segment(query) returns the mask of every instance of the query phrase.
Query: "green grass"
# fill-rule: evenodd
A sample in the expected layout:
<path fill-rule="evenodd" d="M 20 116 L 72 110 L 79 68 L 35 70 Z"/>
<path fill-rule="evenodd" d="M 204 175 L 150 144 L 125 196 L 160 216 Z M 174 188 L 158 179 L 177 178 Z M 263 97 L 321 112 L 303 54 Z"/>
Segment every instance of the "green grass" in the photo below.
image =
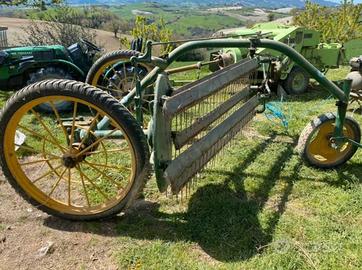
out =
<path fill-rule="evenodd" d="M 1 109 L 4 105 L 6 101 L 11 95 L 13 93 L 9 92 L 0 91 L 0 107 Z"/>
<path fill-rule="evenodd" d="M 110 8 L 111 11 L 128 21 L 133 21 L 136 16 L 132 13 L 136 10 L 152 13 L 145 16 L 150 20 L 156 20 L 162 17 L 165 21 L 168 28 L 170 28 L 175 35 L 179 36 L 188 37 L 192 36 L 196 37 L 201 36 L 208 36 L 221 29 L 226 28 L 240 27 L 244 25 L 243 21 L 221 14 L 216 14 L 208 12 L 203 8 L 193 7 L 193 8 L 159 4 L 155 3 L 140 3 L 136 4 L 131 4 L 118 7 L 114 7 Z"/>
<path fill-rule="evenodd" d="M 158 193 L 153 180 L 146 186 L 145 195 L 149 203 L 117 220 L 120 249 L 114 252 L 121 268 L 138 269 L 356 269 L 362 267 L 362 211 L 360 206 L 362 202 L 362 173 L 361 168 L 362 154 L 360 150 L 347 164 L 336 170 L 320 170 L 306 166 L 294 151 L 295 143 L 301 131 L 311 118 L 321 113 L 335 110 L 333 100 L 326 99 L 328 93 L 315 89 L 302 96 L 291 98 L 284 104 L 293 113 L 287 130 L 259 115 L 252 123 L 253 132 L 262 135 L 251 138 L 244 137 L 236 142 L 232 148 L 228 149 L 214 167 L 206 170 L 192 194 L 179 203 Z M 342 78 L 340 72 L 330 72 L 329 77 Z M 355 115 L 356 119 L 362 124 L 362 115 Z"/>
<path fill-rule="evenodd" d="M 249 132 L 234 143 L 212 167 L 208 168 L 198 181 L 192 193 L 177 202 L 176 198 L 168 198 L 158 192 L 153 178 L 147 185 L 144 192 L 146 201 L 125 215 L 109 221 L 93 222 L 86 227 L 91 233 L 108 234 L 106 222 L 116 225 L 116 233 L 111 234 L 118 239 L 118 245 L 113 253 L 121 269 L 298 269 L 360 269 L 362 265 L 362 173 L 361 169 L 362 155 L 361 150 L 346 164 L 335 170 L 319 170 L 305 165 L 294 150 L 298 136 L 310 119 L 322 113 L 335 111 L 334 99 L 325 99 L 330 95 L 314 86 L 309 92 L 298 97 L 288 97 L 282 106 L 288 117 L 289 123 L 288 131 L 279 124 L 269 121 L 262 115 L 258 115 L 252 123 Z M 334 71 L 328 74 L 329 78 L 340 79 L 344 77 L 344 71 Z M 362 116 L 355 114 L 355 118 L 362 124 Z"/>
<path fill-rule="evenodd" d="M 351 161 L 337 170 L 323 171 L 305 166 L 294 151 L 294 143 L 299 133 L 312 116 L 333 109 L 333 101 L 325 102 L 323 93 L 315 91 L 291 100 L 287 103 L 298 116 L 292 119 L 291 130 L 285 131 L 282 127 L 272 124 L 262 116 L 256 118 L 252 125 L 259 133 L 269 138 L 245 138 L 238 140 L 232 148 L 226 151 L 215 167 L 208 169 L 199 181 L 198 186 L 192 194 L 180 204 L 157 193 L 154 183 L 150 182 L 146 189 L 146 198 L 154 202 L 118 220 L 120 250 L 115 253 L 122 268 L 149 269 L 355 269 L 362 266 L 362 233 L 361 186 L 362 174 L 360 168 L 362 160 L 362 153 L 358 152 Z M 275 139 L 282 135 L 282 139 Z M 362 118 L 358 116 L 360 123 Z"/>

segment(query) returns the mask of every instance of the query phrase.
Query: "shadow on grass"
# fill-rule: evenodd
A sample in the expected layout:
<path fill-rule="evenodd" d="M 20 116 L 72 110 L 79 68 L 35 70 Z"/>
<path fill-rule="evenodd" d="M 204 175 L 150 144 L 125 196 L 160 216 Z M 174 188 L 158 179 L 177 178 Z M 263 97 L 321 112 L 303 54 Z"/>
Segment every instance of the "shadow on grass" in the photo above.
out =
<path fill-rule="evenodd" d="M 329 185 L 334 186 L 338 188 L 345 188 L 349 189 L 353 184 L 361 184 L 362 182 L 362 174 L 361 165 L 360 163 L 356 163 L 352 161 L 348 161 L 347 163 L 341 166 L 336 169 L 337 175 L 338 175 L 335 180 L 331 181 L 332 180 L 328 177 L 327 177 L 320 182 L 325 182 Z M 357 150 L 360 151 L 362 150 Z"/>
<path fill-rule="evenodd" d="M 288 144 L 279 151 L 275 163 L 268 164 L 268 171 L 262 176 L 258 176 L 262 183 L 253 193 L 252 199 L 244 188 L 244 180 L 248 175 L 244 172 L 267 147 L 271 140 L 267 140 L 257 145 L 249 155 L 232 171 L 213 171 L 213 175 L 218 175 L 226 180 L 221 183 L 213 184 L 207 184 L 197 189 L 190 198 L 188 204 L 188 209 L 186 213 L 167 213 L 159 211 L 160 204 L 148 202 L 138 202 L 136 207 L 128 211 L 125 215 L 116 217 L 105 221 L 83 223 L 60 220 L 54 217 L 48 217 L 45 221 L 45 225 L 58 230 L 90 232 L 112 237 L 119 236 L 151 240 L 158 239 L 170 242 L 185 241 L 195 242 L 210 256 L 219 261 L 229 262 L 245 260 L 261 252 L 264 246 L 271 242 L 277 224 L 285 209 L 286 204 L 293 187 L 293 181 L 297 179 L 300 163 L 292 167 L 292 175 L 287 177 L 285 184 L 277 202 L 271 206 L 266 207 L 270 192 L 279 178 L 284 165 L 293 156 L 293 144 Z M 261 225 L 259 215 L 266 208 L 272 208 L 272 213 L 268 215 L 267 221 Z"/>

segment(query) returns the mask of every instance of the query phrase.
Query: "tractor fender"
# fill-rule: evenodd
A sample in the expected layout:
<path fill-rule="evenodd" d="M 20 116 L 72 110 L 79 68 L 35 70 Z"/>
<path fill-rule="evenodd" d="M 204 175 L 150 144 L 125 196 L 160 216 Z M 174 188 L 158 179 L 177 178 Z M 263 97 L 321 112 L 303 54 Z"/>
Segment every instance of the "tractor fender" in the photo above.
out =
<path fill-rule="evenodd" d="M 82 80 L 84 80 L 86 75 L 80 68 L 73 63 L 70 62 L 65 60 L 59 59 L 55 59 L 51 61 L 35 61 L 33 60 L 24 62 L 20 64 L 19 68 L 19 72 L 25 72 L 30 69 L 40 68 L 50 66 L 50 65 L 55 66 L 53 65 L 65 67 L 75 73 L 76 77 Z"/>

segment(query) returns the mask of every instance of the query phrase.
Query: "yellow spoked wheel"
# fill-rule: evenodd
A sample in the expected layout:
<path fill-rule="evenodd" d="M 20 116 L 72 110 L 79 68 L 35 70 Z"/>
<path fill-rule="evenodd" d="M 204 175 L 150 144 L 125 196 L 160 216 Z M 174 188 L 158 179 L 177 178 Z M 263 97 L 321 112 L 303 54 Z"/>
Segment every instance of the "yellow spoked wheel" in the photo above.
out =
<path fill-rule="evenodd" d="M 349 142 L 345 142 L 337 148 L 333 147 L 330 139 L 333 135 L 335 127 L 335 121 L 336 117 L 331 113 L 324 114 L 311 121 L 303 131 L 299 139 L 298 145 L 298 149 L 302 157 L 310 164 L 320 168 L 332 168 L 343 164 L 351 158 L 357 150 L 359 148 Z M 353 118 L 347 117 L 343 129 L 343 134 L 345 137 L 360 143 L 361 133 L 359 125 Z"/>
<path fill-rule="evenodd" d="M 111 52 L 106 54 L 96 61 L 87 74 L 86 83 L 92 85 L 109 93 L 119 100 L 135 88 L 136 84 L 137 78 L 143 79 L 153 67 L 139 66 L 137 75 L 136 70 L 131 64 L 130 61 L 131 57 L 140 55 L 139 51 L 125 50 Z M 148 88 L 142 95 L 144 118 L 145 120 L 142 126 L 146 127 L 151 117 L 149 106 L 154 97 L 153 89 Z M 133 113 L 133 106 L 131 105 L 128 109 Z"/>
<path fill-rule="evenodd" d="M 8 101 L 0 117 L 0 127 L 2 131 L 0 135 L 0 160 L 4 173 L 13 187 L 28 201 L 46 212 L 65 218 L 77 220 L 88 220 L 102 218 L 118 213 L 133 201 L 144 186 L 148 173 L 148 159 L 149 155 L 145 137 L 137 123 L 125 108 L 111 96 L 102 91 L 85 84 L 73 81 L 63 80 L 51 80 L 32 85 L 19 92 Z M 65 101 L 72 105 L 72 111 L 66 114 L 59 112 L 54 104 Z M 111 129 L 100 132 L 94 129 L 105 116 L 110 120 Z M 45 103 L 52 107 L 52 111 L 47 113 L 40 112 L 35 108 Z"/>

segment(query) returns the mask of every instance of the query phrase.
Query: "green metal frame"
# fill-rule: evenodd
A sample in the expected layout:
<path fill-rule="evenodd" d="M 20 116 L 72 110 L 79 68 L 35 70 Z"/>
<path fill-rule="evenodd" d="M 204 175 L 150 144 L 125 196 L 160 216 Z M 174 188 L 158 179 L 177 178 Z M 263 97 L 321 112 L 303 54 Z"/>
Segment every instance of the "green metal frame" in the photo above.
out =
<path fill-rule="evenodd" d="M 292 48 L 285 44 L 274 40 L 254 38 L 252 39 L 220 39 L 193 41 L 185 43 L 174 50 L 165 58 L 152 57 L 152 43 L 148 41 L 146 53 L 139 57 L 131 57 L 131 63 L 136 66 L 141 63 L 148 63 L 156 66 L 142 81 L 137 83 L 136 88 L 121 100 L 122 105 L 128 106 L 134 101 L 136 106 L 136 116 L 138 121 L 142 124 L 142 112 L 140 98 L 144 89 L 156 82 L 158 75 L 163 73 L 168 67 L 182 55 L 189 51 L 204 48 L 249 48 L 251 58 L 255 56 L 255 52 L 257 48 L 266 48 L 278 51 L 284 54 L 305 70 L 313 78 L 318 82 L 338 100 L 337 104 L 338 110 L 335 125 L 335 130 L 333 139 L 335 139 L 337 147 L 339 143 L 345 140 L 343 136 L 343 127 L 348 105 L 350 91 L 351 85 L 351 81 L 345 80 L 342 89 L 337 85 L 326 78 L 326 76 L 315 67 L 299 53 Z M 104 119 L 98 124 L 97 129 L 106 130 L 109 123 L 108 119 Z M 361 147 L 361 145 L 354 142 L 355 145 Z"/>

